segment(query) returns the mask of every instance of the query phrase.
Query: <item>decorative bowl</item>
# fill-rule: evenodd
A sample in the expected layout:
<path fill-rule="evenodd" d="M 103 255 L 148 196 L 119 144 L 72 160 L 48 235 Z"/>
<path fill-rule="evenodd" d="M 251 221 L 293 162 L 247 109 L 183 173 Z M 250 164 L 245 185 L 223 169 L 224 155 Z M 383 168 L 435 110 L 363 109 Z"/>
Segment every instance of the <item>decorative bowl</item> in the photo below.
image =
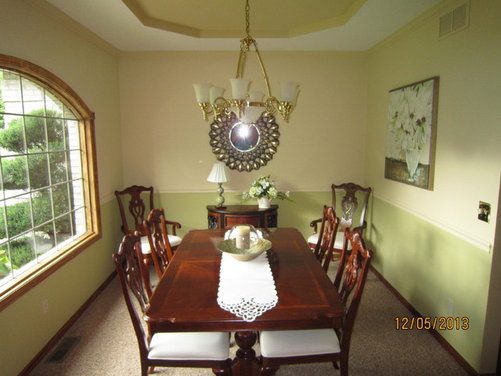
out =
<path fill-rule="evenodd" d="M 233 226 L 225 235 L 225 240 L 218 244 L 218 248 L 223 252 L 228 253 L 237 260 L 244 261 L 248 261 L 254 259 L 267 250 L 271 248 L 271 241 L 264 239 L 261 231 L 255 229 L 252 225 L 243 224 Z"/>
<path fill-rule="evenodd" d="M 246 249 L 236 248 L 236 238 L 221 241 L 218 245 L 218 249 L 223 252 L 230 254 L 234 258 L 240 261 L 249 261 L 257 257 L 263 253 L 271 248 L 272 244 L 270 240 L 260 238 L 252 244 L 250 248 Z"/>

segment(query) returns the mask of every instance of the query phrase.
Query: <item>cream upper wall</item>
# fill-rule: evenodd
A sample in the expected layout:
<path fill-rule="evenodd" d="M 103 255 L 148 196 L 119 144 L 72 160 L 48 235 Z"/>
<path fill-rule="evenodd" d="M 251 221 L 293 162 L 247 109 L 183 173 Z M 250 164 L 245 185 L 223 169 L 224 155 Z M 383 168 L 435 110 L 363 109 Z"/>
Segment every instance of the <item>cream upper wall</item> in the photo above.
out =
<path fill-rule="evenodd" d="M 121 152 L 118 85 L 118 68 L 117 57 L 94 43 L 84 34 L 80 35 L 71 28 L 68 20 L 58 17 L 46 8 L 31 5 L 30 1 L 8 0 L 1 0 L 0 8 L 0 53 L 27 60 L 48 70 L 60 78 L 76 92 L 96 115 L 95 120 L 100 197 L 102 202 L 112 199 L 114 190 L 121 186 Z"/>
<path fill-rule="evenodd" d="M 369 53 L 367 150 L 366 179 L 373 188 L 375 194 L 465 238 L 485 249 L 493 243 L 498 196 L 501 159 L 501 129 L 499 122 L 501 118 L 501 71 L 501 1 L 471 1 L 470 28 L 438 39 L 438 17 L 449 9 L 451 2 L 445 3 L 445 7 L 411 30 L 375 49 Z M 438 110 L 435 176 L 434 191 L 429 191 L 384 179 L 384 165 L 388 100 L 388 90 L 431 77 L 440 76 Z M 476 219 L 479 200 L 491 203 L 493 212 L 489 224 Z"/>
<path fill-rule="evenodd" d="M 229 92 L 229 78 L 235 75 L 239 46 L 235 46 L 235 52 L 190 52 L 128 53 L 120 55 L 120 92 L 122 127 L 124 185 L 136 184 L 153 185 L 158 192 L 214 191 L 214 184 L 205 181 L 216 158 L 209 145 L 209 123 L 203 121 L 192 87 L 193 82 L 209 82 L 218 86 L 225 86 Z M 354 181 L 364 184 L 366 83 L 366 57 L 359 53 L 295 53 L 261 52 L 274 94 L 278 96 L 278 80 L 297 80 L 300 84 L 300 93 L 297 105 L 288 124 L 277 115 L 281 136 L 277 154 L 268 165 L 256 171 L 244 172 L 231 171 L 231 181 L 224 185 L 226 191 L 244 191 L 252 180 L 264 174 L 271 174 L 281 190 L 301 191 L 314 190 L 329 190 L 331 182 Z M 250 53 L 245 76 L 253 80 L 252 88 L 264 91 L 264 82 L 257 65 L 255 55 Z"/>

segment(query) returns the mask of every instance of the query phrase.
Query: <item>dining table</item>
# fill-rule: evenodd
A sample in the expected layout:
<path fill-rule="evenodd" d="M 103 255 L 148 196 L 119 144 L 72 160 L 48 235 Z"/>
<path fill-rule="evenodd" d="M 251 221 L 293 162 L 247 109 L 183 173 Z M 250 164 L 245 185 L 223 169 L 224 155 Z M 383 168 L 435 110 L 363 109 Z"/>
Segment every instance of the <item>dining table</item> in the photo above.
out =
<path fill-rule="evenodd" d="M 344 308 L 337 291 L 309 247 L 301 233 L 295 228 L 279 228 L 260 229 L 264 238 L 271 241 L 271 249 L 265 252 L 276 292 L 276 299 L 273 306 L 255 317 L 249 318 L 241 317 L 221 307 L 218 300 L 222 254 L 218 247 L 225 235 L 225 229 L 200 230 L 191 230 L 184 237 L 154 291 L 144 317 L 149 327 L 150 333 L 169 332 L 225 331 L 234 333 L 236 343 L 238 347 L 232 363 L 232 374 L 250 376 L 259 374 L 260 363 L 254 348 L 259 330 L 285 330 L 341 327 L 344 315 Z M 252 275 L 241 274 L 239 284 L 244 287 L 248 281 L 252 284 Z M 251 261 L 237 261 L 245 268 L 244 264 Z"/>

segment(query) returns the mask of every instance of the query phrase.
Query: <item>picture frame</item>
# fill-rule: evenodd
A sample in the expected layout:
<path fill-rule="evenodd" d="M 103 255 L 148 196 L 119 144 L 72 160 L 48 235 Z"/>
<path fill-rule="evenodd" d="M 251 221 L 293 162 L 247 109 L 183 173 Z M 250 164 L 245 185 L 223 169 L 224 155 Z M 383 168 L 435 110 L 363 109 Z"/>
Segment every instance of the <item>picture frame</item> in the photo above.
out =
<path fill-rule="evenodd" d="M 385 162 L 385 178 L 429 190 L 433 190 L 438 102 L 439 77 L 435 76 L 394 89 L 389 91 L 388 121 L 387 126 Z"/>

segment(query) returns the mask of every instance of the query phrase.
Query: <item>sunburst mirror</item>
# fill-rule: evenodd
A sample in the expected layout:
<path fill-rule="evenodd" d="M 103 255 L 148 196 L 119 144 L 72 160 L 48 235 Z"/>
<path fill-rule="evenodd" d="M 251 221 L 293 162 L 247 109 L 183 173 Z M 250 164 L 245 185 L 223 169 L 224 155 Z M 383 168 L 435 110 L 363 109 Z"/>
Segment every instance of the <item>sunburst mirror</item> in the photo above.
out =
<path fill-rule="evenodd" d="M 242 122 L 234 112 L 224 113 L 214 119 L 211 125 L 209 134 L 211 147 L 218 160 L 223 162 L 231 169 L 235 169 L 239 171 L 249 171 L 256 170 L 265 165 L 272 159 L 277 150 L 279 143 L 279 126 L 275 121 L 275 117 L 265 110 L 255 122 Z"/>

